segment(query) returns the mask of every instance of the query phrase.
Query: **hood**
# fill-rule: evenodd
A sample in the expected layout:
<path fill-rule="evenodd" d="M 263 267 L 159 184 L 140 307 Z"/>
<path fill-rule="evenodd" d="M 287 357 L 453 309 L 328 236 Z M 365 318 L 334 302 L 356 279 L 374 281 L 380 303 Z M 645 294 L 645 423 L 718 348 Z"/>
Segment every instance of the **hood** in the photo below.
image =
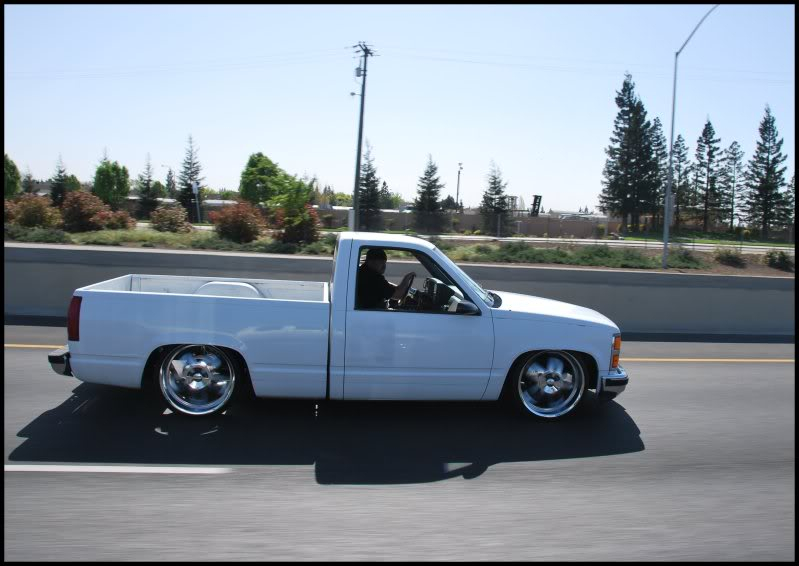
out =
<path fill-rule="evenodd" d="M 544 319 L 554 322 L 575 324 L 583 326 L 588 325 L 610 327 L 618 331 L 618 326 L 605 316 L 598 312 L 587 308 L 563 302 L 539 297 L 501 291 L 491 291 L 500 296 L 502 301 L 499 307 L 492 308 L 494 318 L 531 319 Z"/>

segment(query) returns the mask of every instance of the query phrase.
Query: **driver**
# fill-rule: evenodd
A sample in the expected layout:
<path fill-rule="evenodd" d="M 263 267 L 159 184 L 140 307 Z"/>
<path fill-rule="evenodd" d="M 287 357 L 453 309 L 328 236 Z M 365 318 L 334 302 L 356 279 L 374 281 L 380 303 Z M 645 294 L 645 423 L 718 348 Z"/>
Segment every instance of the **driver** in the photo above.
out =
<path fill-rule="evenodd" d="M 379 248 L 371 248 L 367 252 L 364 262 L 358 269 L 356 290 L 356 309 L 386 309 L 386 300 L 390 299 L 399 300 L 406 294 L 411 281 L 415 274 L 413 271 L 405 275 L 401 283 L 396 286 L 385 279 L 384 274 L 386 268 L 387 258 L 385 251 Z"/>

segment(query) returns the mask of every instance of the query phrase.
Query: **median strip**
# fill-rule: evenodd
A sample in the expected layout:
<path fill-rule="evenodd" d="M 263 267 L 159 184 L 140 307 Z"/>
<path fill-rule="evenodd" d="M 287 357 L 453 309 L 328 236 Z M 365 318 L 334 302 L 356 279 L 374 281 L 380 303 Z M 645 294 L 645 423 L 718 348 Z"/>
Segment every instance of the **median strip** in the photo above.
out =
<path fill-rule="evenodd" d="M 231 472 L 233 468 L 173 467 L 145 466 L 112 466 L 66 465 L 4 465 L 4 472 L 43 472 L 98 473 L 133 473 L 156 474 L 222 474 Z"/>

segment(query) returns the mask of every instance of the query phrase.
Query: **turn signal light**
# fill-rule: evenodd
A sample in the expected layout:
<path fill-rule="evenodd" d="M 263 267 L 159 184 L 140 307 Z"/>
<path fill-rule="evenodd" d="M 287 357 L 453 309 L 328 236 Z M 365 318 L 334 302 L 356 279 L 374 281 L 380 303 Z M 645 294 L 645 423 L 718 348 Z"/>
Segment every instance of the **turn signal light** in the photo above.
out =
<path fill-rule="evenodd" d="M 610 369 L 614 369 L 618 368 L 619 364 L 620 351 L 621 347 L 621 336 L 622 335 L 618 334 L 613 337 L 612 351 L 611 352 L 612 358 L 611 362 Z"/>

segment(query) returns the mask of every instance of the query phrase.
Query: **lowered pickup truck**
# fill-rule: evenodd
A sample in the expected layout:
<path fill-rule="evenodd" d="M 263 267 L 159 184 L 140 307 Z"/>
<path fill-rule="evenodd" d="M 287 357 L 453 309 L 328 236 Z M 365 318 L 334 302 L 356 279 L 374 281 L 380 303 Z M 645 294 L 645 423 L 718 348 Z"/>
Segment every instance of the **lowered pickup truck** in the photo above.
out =
<path fill-rule="evenodd" d="M 624 390 L 629 378 L 619 363 L 621 338 L 618 326 L 594 310 L 543 298 L 483 289 L 434 245 L 422 239 L 398 235 L 346 232 L 337 237 L 330 282 L 316 282 L 130 274 L 75 290 L 68 311 L 68 346 L 48 354 L 53 371 L 89 382 L 133 388 L 153 386 L 170 410 L 193 416 L 217 414 L 241 396 L 346 400 L 496 400 L 503 397 L 529 416 L 551 419 L 569 415 L 581 402 L 587 389 L 595 389 L 600 399 L 613 398 Z M 359 308 L 366 284 L 376 279 L 358 276 L 369 249 L 387 251 L 392 269 L 409 267 L 413 269 L 378 308 Z M 413 286 L 417 270 L 422 284 Z"/>

